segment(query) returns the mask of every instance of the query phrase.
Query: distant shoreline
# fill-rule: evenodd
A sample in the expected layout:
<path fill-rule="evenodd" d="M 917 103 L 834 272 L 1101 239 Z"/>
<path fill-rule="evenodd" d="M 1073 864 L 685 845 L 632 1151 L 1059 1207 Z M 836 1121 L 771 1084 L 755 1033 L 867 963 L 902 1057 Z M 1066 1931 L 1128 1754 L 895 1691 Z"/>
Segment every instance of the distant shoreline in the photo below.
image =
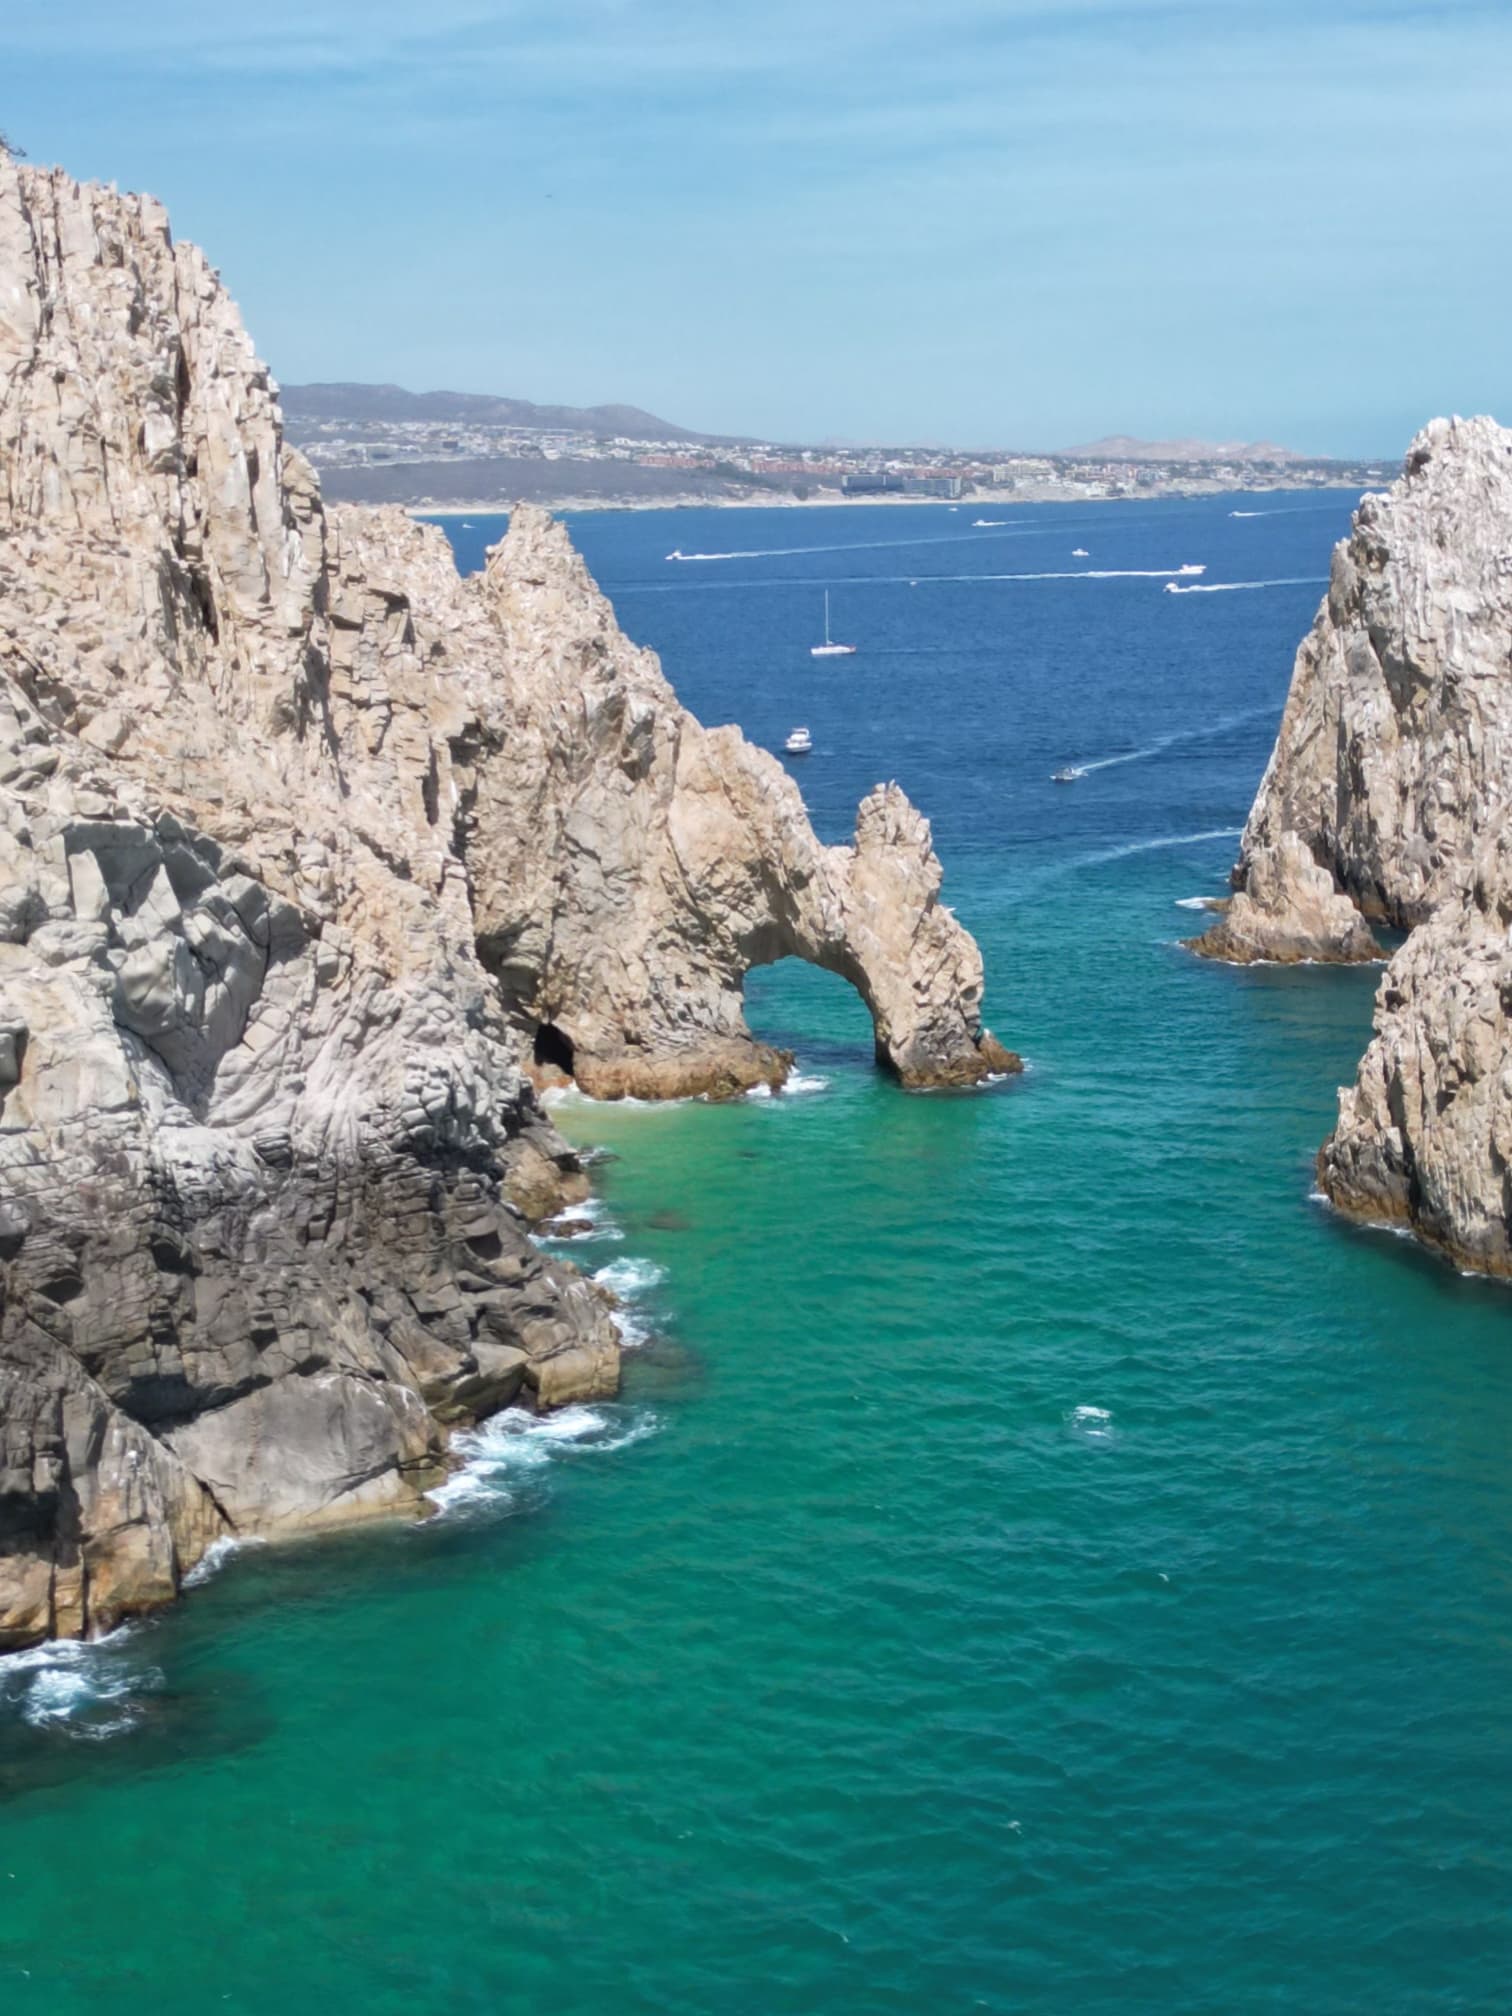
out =
<path fill-rule="evenodd" d="M 1256 486 L 1198 483 L 1115 497 L 1090 496 L 1055 485 L 1012 496 L 976 496 L 953 504 L 944 499 L 885 495 L 850 496 L 829 494 L 801 499 L 792 496 L 754 497 L 714 497 L 695 495 L 649 499 L 573 498 L 530 500 L 553 512 L 658 512 L 693 509 L 804 509 L 843 506 L 924 507 L 956 512 L 1006 510 L 1047 504 L 1122 505 L 1176 498 L 1239 495 L 1295 494 L 1299 490 L 1364 494 L 1365 485 L 1343 479 L 1324 483 Z M 513 504 L 498 499 L 486 502 L 436 504 L 410 503 L 396 506 L 414 518 L 459 519 L 507 515 Z M 361 510 L 397 508 L 389 504 L 333 499 Z"/>

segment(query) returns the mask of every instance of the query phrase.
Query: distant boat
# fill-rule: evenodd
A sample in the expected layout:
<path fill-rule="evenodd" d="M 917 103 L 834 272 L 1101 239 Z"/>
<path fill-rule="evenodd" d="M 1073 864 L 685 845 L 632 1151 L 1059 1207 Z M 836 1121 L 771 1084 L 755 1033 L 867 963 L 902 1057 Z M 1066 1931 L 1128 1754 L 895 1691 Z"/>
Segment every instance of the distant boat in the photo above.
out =
<path fill-rule="evenodd" d="M 674 549 L 664 557 L 669 561 L 679 561 L 685 558 L 680 549 Z"/>
<path fill-rule="evenodd" d="M 980 518 L 971 522 L 975 528 L 1003 526 L 1008 521 L 996 520 L 988 520 Z"/>
<path fill-rule="evenodd" d="M 1164 585 L 1164 592 L 1169 593 L 1178 594 L 1186 592 L 1175 580 L 1168 580 Z"/>
<path fill-rule="evenodd" d="M 1052 773 L 1051 781 L 1062 784 L 1070 783 L 1078 780 L 1086 774 L 1084 767 L 1074 766 L 1068 766 Z"/>
<path fill-rule="evenodd" d="M 1076 557 L 1081 558 L 1090 557 L 1088 549 L 1078 548 L 1073 550 L 1071 557 Z"/>
<path fill-rule="evenodd" d="M 832 641 L 830 631 L 829 592 L 825 590 L 825 640 L 823 644 L 810 647 L 811 655 L 817 657 L 826 657 L 844 655 L 856 655 L 857 645 Z"/>
<path fill-rule="evenodd" d="M 462 525 L 463 529 L 474 529 L 472 521 L 462 521 Z"/>
<path fill-rule="evenodd" d="M 1178 576 L 1197 576 L 1206 572 L 1206 563 L 1185 563 L 1176 570 Z"/>
<path fill-rule="evenodd" d="M 783 746 L 786 754 L 795 755 L 811 753 L 813 748 L 812 738 L 809 729 L 805 726 L 794 727 L 786 738 Z"/>

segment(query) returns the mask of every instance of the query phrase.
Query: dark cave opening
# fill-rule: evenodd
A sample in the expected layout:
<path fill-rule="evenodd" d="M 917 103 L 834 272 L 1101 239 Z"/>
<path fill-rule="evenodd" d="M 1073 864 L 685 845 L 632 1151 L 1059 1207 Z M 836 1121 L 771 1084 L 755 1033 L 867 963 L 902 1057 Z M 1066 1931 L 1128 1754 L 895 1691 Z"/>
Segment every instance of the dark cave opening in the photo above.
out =
<path fill-rule="evenodd" d="M 572 1040 L 553 1023 L 541 1023 L 536 1029 L 533 1048 L 533 1058 L 536 1065 L 556 1068 L 570 1078 L 574 1075 L 575 1055 Z"/>

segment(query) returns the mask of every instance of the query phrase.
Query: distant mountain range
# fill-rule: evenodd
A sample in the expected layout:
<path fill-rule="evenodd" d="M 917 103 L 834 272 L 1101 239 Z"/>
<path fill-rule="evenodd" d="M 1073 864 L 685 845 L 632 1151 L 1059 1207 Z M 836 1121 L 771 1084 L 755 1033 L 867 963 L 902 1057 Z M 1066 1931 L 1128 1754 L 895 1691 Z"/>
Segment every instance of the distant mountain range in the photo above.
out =
<path fill-rule="evenodd" d="M 540 404 L 511 398 L 446 391 L 415 393 L 396 385 L 337 382 L 281 385 L 280 398 L 286 418 L 298 421 L 398 422 L 415 421 L 573 431 L 607 439 L 617 437 L 701 443 L 725 439 L 683 429 L 633 406 L 612 404 L 583 408 Z"/>
<path fill-rule="evenodd" d="M 1060 452 L 1067 458 L 1106 461 L 1169 463 L 1240 462 L 1287 464 L 1309 459 L 1291 450 L 1270 442 L 1235 442 L 1215 443 L 1192 439 L 1152 442 L 1118 434 Z"/>

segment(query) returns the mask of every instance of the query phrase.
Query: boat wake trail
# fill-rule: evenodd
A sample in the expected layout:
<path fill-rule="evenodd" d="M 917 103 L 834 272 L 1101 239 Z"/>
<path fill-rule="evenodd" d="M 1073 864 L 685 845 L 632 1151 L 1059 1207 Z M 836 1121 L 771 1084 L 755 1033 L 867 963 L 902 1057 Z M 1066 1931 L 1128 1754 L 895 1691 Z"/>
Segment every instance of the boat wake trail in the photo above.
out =
<path fill-rule="evenodd" d="M 1201 564 L 1187 563 L 1163 568 L 1050 570 L 953 573 L 922 573 L 914 575 L 837 575 L 828 577 L 831 586 L 860 587 L 906 586 L 919 589 L 942 585 L 1038 582 L 1099 582 L 1129 580 L 1161 581 L 1170 585 L 1173 592 L 1190 592 L 1177 583 L 1204 570 Z M 612 596 L 649 593 L 660 594 L 711 590 L 771 591 L 814 587 L 812 578 L 785 576 L 762 579 L 686 579 L 675 581 L 608 583 L 604 591 Z M 682 556 L 680 557 L 737 558 L 765 555 Z M 809 548 L 803 551 L 853 550 Z M 1245 583 L 1239 586 L 1282 585 Z"/>
<path fill-rule="evenodd" d="M 1311 515 L 1336 510 L 1338 505 L 1323 505 L 1276 507 L 1254 510 L 1231 510 L 1228 515 L 1231 519 L 1253 519 L 1279 515 Z"/>
<path fill-rule="evenodd" d="M 962 543 L 978 543 L 986 534 L 974 531 L 940 535 L 926 535 L 910 538 L 833 543 L 774 549 L 739 549 L 730 551 L 685 553 L 678 548 L 665 556 L 672 563 L 712 563 L 773 557 L 805 557 L 811 554 L 828 554 L 859 551 L 893 550 Z M 1026 520 L 1005 532 L 995 532 L 992 536 L 1017 536 L 1021 533 L 1045 534 L 1057 529 L 1053 521 Z M 979 521 L 991 527 L 1005 526 L 1008 521 Z"/>
<path fill-rule="evenodd" d="M 1068 868 L 1077 870 L 1105 864 L 1147 852 L 1238 837 L 1244 830 L 1240 827 L 1224 829 L 1212 829 L 1197 833 L 1162 836 L 1136 841 L 1081 857 L 1068 864 Z"/>
<path fill-rule="evenodd" d="M 1174 594 L 1213 593 L 1249 591 L 1298 585 L 1326 585 L 1327 577 L 1285 577 L 1274 579 L 1248 582 L 1184 584 L 1170 582 L 1166 592 Z"/>
<path fill-rule="evenodd" d="M 1084 775 L 1153 758 L 1179 745 L 1210 739 L 1226 733 L 1255 719 L 1272 715 L 1277 711 L 1274 705 L 1267 703 L 1238 712 L 1202 726 L 1172 731 L 1135 750 L 1080 763 L 1074 766 Z"/>

